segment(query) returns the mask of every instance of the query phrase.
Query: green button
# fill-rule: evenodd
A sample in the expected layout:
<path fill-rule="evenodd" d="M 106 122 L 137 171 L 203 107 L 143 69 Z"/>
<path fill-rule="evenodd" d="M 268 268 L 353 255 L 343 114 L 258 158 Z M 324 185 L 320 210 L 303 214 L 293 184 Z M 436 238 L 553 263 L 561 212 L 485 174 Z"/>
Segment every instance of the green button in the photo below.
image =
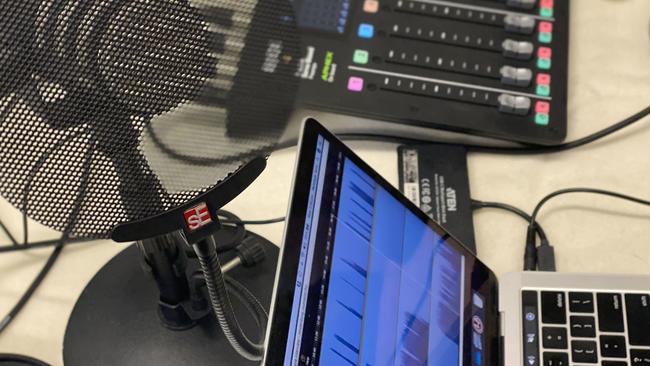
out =
<path fill-rule="evenodd" d="M 537 95 L 544 96 L 549 96 L 550 94 L 550 87 L 547 85 L 538 85 L 536 89 L 536 91 Z"/>
<path fill-rule="evenodd" d="M 369 55 L 368 51 L 362 50 L 357 49 L 354 53 L 353 62 L 357 64 L 367 64 L 369 59 Z"/>
<path fill-rule="evenodd" d="M 547 32 L 541 32 L 543 33 L 539 33 L 538 39 L 540 43 L 547 43 L 545 44 L 551 43 L 552 39 L 552 34 Z"/>
<path fill-rule="evenodd" d="M 549 124 L 549 116 L 548 114 L 538 113 L 535 116 L 535 123 L 538 125 L 545 126 Z"/>
<path fill-rule="evenodd" d="M 540 15 L 543 17 L 549 18 L 553 17 L 553 9 L 551 8 L 540 8 Z"/>
<path fill-rule="evenodd" d="M 539 58 L 537 61 L 537 67 L 540 69 L 547 70 L 551 68 L 551 59 L 545 58 Z"/>

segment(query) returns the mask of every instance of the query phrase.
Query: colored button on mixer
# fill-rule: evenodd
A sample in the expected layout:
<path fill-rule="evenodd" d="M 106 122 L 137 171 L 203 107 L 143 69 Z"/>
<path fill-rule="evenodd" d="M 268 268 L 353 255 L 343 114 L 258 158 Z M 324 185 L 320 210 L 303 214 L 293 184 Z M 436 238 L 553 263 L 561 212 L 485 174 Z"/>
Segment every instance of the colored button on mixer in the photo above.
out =
<path fill-rule="evenodd" d="M 539 47 L 537 54 L 539 58 L 549 58 L 549 60 L 552 56 L 552 52 L 551 48 L 547 47 Z"/>
<path fill-rule="evenodd" d="M 537 75 L 536 82 L 539 85 L 550 85 L 551 81 L 551 77 L 549 74 L 543 73 L 541 73 Z"/>
<path fill-rule="evenodd" d="M 541 101 L 537 101 L 535 105 L 535 112 L 539 114 L 548 114 L 550 111 L 550 104 L 549 102 Z"/>
<path fill-rule="evenodd" d="M 540 0 L 540 7 L 544 8 L 548 8 L 552 9 L 554 6 L 554 0 Z"/>
<path fill-rule="evenodd" d="M 538 37 L 538 41 L 541 43 L 543 43 L 548 44 L 552 42 L 552 34 L 550 33 L 539 33 Z"/>
<path fill-rule="evenodd" d="M 539 32 L 542 33 L 552 33 L 553 29 L 553 23 L 547 21 L 543 21 L 539 23 Z"/>
<path fill-rule="evenodd" d="M 348 90 L 354 92 L 359 92 L 363 91 L 364 85 L 364 79 L 357 77 L 350 77 L 348 83 Z"/>
<path fill-rule="evenodd" d="M 549 70 L 551 67 L 551 59 L 545 58 L 539 58 L 537 61 L 537 67 L 540 69 L 545 70 Z"/>
<path fill-rule="evenodd" d="M 553 16 L 553 9 L 551 8 L 540 8 L 540 16 L 547 18 L 552 18 Z"/>
<path fill-rule="evenodd" d="M 359 27 L 358 32 L 358 37 L 366 39 L 370 39 L 374 37 L 374 26 L 370 24 L 365 23 L 361 23 Z"/>
<path fill-rule="evenodd" d="M 535 116 L 535 124 L 543 126 L 545 126 L 549 124 L 549 115 L 547 114 L 537 113 Z"/>
<path fill-rule="evenodd" d="M 536 90 L 536 94 L 540 96 L 549 96 L 550 94 L 550 87 L 547 85 L 537 85 Z"/>
<path fill-rule="evenodd" d="M 353 62 L 357 64 L 361 64 L 364 65 L 368 63 L 369 59 L 369 55 L 368 51 L 357 49 L 354 53 L 353 58 Z"/>
<path fill-rule="evenodd" d="M 365 0 L 363 8 L 364 12 L 369 13 L 377 13 L 379 9 L 379 2 L 376 0 Z"/>
<path fill-rule="evenodd" d="M 539 32 L 544 33 L 552 33 L 553 29 L 553 23 L 545 21 L 543 21 L 539 23 Z"/>

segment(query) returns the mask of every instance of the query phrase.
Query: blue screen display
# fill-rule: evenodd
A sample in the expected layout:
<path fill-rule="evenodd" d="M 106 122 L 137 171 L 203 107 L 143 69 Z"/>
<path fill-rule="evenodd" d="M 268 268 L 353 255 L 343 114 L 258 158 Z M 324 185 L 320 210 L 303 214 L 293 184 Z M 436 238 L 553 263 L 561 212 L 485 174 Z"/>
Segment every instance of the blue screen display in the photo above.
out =
<path fill-rule="evenodd" d="M 466 291 L 466 259 L 438 234 L 343 154 L 332 150 L 327 140 L 319 138 L 311 182 L 306 221 L 304 229 L 284 365 L 361 365 L 366 366 L 411 365 L 450 366 L 463 364 L 465 303 L 472 301 L 464 298 Z"/>
<path fill-rule="evenodd" d="M 351 0 L 294 0 L 293 3 L 297 18 L 298 25 L 302 28 L 311 29 L 333 33 L 344 34 L 351 10 Z"/>

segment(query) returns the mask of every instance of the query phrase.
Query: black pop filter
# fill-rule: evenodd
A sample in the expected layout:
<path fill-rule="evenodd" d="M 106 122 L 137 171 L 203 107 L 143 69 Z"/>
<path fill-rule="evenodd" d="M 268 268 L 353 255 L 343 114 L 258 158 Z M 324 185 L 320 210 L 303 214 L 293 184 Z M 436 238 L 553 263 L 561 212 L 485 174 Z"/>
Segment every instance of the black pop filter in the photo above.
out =
<path fill-rule="evenodd" d="M 0 0 L 0 190 L 0 194 L 31 218 L 71 236 L 106 238 L 115 225 L 158 215 L 198 197 L 254 157 L 266 155 L 272 150 L 283 132 L 294 103 L 299 81 L 293 76 L 300 54 L 300 45 L 290 3 L 284 0 Z"/>
<path fill-rule="evenodd" d="M 265 160 L 285 130 L 299 85 L 295 75 L 301 52 L 290 0 L 0 0 L 0 194 L 27 216 L 70 237 L 107 238 L 115 226 L 122 239 L 177 230 L 179 223 L 165 220 L 184 211 L 185 207 L 205 198 L 214 210 L 233 198 L 264 169 Z M 140 364 L 143 359 L 159 364 L 181 360 L 194 364 L 241 360 L 218 331 L 205 297 L 205 287 L 213 298 L 207 275 L 202 285 L 195 259 L 167 235 L 138 243 L 140 251 L 130 248 L 100 271 L 83 293 L 72 314 L 65 337 L 64 358 L 67 365 Z M 159 291 L 142 279 L 132 280 L 139 272 L 138 252 L 155 279 Z M 268 262 L 250 275 L 245 283 L 274 277 Z M 230 277 L 228 290 L 245 298 L 253 295 Z M 160 325 L 160 320 L 172 329 L 195 326 L 190 333 L 174 333 Z M 255 303 L 257 326 L 262 328 L 263 305 Z M 150 231 L 137 230 L 140 222 L 161 224 Z M 94 306 L 96 301 L 112 302 L 124 308 Z M 133 348 L 145 339 L 154 348 Z M 221 341 L 216 354 L 209 342 Z M 266 243 L 267 252 L 274 253 L 272 244 Z M 100 296 L 114 293 L 108 300 Z M 262 299 L 267 305 L 271 296 Z"/>

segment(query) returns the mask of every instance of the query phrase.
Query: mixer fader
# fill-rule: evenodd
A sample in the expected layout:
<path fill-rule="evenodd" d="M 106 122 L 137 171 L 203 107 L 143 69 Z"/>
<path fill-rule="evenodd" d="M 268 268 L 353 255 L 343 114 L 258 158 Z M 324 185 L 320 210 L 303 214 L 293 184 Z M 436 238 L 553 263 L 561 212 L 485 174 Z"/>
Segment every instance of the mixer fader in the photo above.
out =
<path fill-rule="evenodd" d="M 294 0 L 298 22 L 305 35 L 305 53 L 297 75 L 302 78 L 301 102 L 309 107 L 393 122 L 399 124 L 450 130 L 523 142 L 548 144 L 562 141 L 566 134 L 566 118 L 569 0 Z"/>

